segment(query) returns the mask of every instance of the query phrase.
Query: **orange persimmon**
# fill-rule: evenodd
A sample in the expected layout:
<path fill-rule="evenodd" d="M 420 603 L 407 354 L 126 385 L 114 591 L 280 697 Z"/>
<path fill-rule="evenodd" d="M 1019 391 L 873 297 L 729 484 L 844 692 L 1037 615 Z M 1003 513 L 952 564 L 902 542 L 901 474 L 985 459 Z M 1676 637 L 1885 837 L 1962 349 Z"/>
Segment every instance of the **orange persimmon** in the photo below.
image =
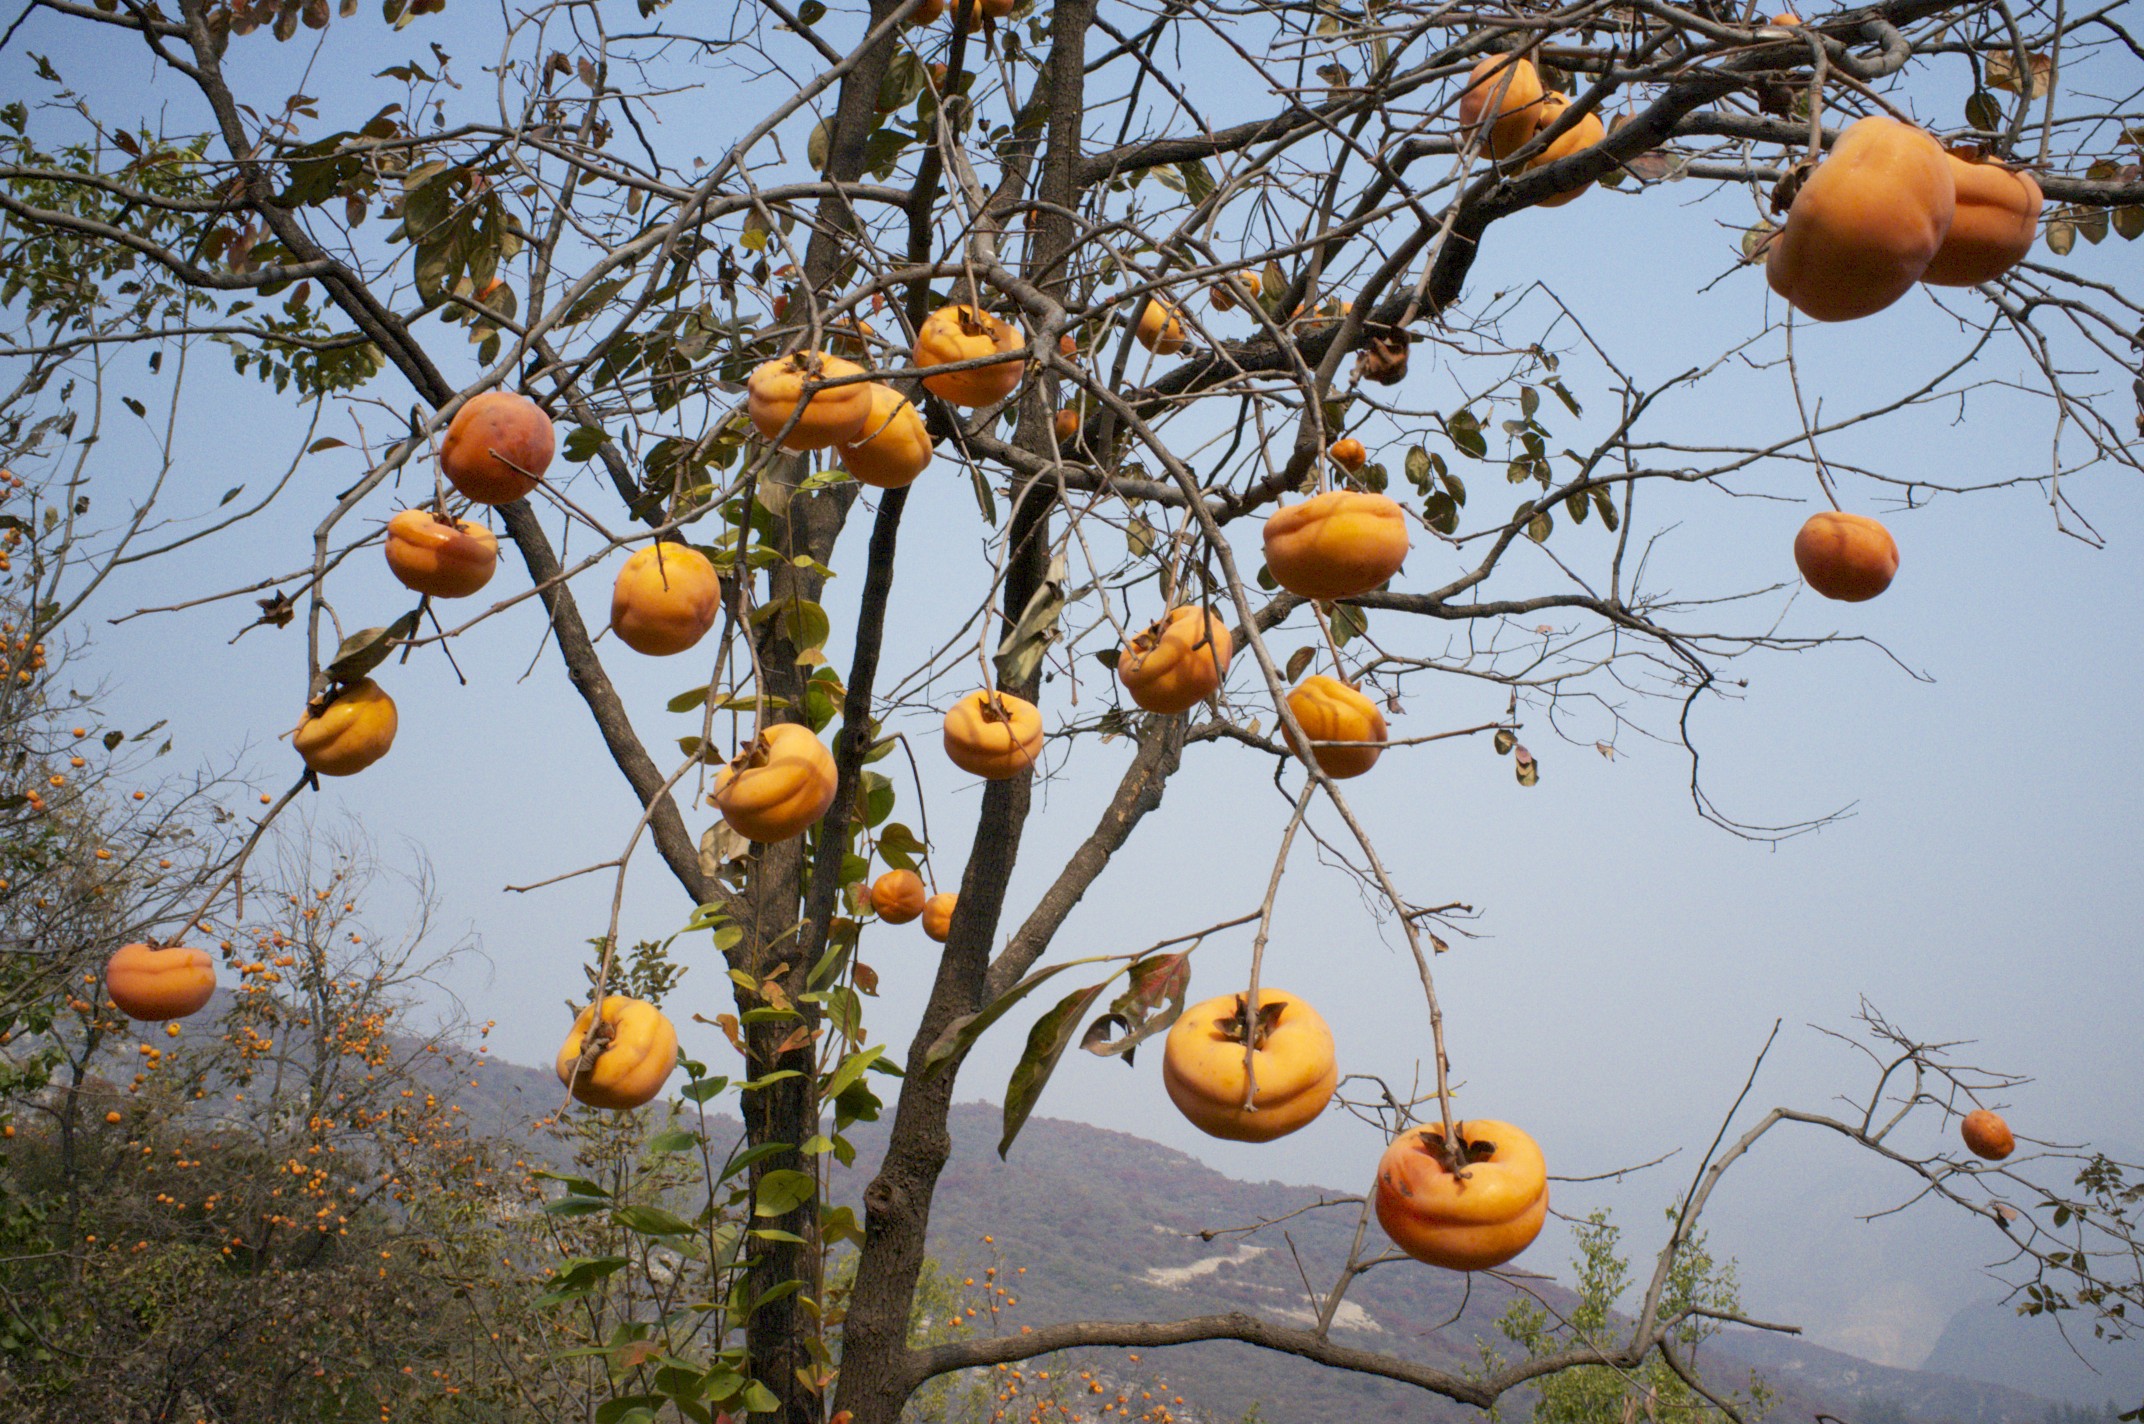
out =
<path fill-rule="evenodd" d="M 946 755 L 959 768 L 989 780 L 1003 780 L 1025 773 L 1039 760 L 1044 738 L 1041 714 L 1035 704 L 1008 693 L 979 690 L 959 700 L 945 717 L 943 738 Z"/>
<path fill-rule="evenodd" d="M 494 390 L 473 397 L 455 414 L 441 443 L 439 460 L 442 472 L 460 493 L 478 503 L 498 506 L 524 497 L 535 488 L 555 454 L 555 433 L 551 419 L 534 401 L 518 393 Z"/>
<path fill-rule="evenodd" d="M 859 434 L 840 448 L 842 463 L 859 483 L 882 489 L 902 488 L 913 482 L 931 462 L 934 449 L 921 415 L 914 405 L 887 384 L 872 382 L 867 388 L 870 394 L 869 413 Z"/>
<path fill-rule="evenodd" d="M 1455 1175 L 1447 1159 L 1443 1124 L 1425 1124 L 1404 1132 L 1389 1145 L 1379 1164 L 1374 1197 L 1375 1211 L 1385 1232 L 1405 1253 L 1427 1263 L 1459 1271 L 1487 1270 L 1510 1260 L 1534 1241 L 1545 1220 L 1548 1203 L 1547 1169 L 1539 1147 L 1529 1135 L 1509 1123 L 1474 1118 L 1454 1125 L 1464 1145 L 1463 1175 Z"/>
<path fill-rule="evenodd" d="M 1989 162 L 1965 161 L 1952 152 L 1948 157 L 1956 198 L 1952 222 L 1921 278 L 1926 283 L 1948 286 L 1974 286 L 2001 276 L 2025 257 L 2035 240 L 2045 197 L 2032 174 Z"/>
<path fill-rule="evenodd" d="M 1385 742 L 1388 728 L 1379 706 L 1353 686 L 1321 674 L 1313 674 L 1288 694 L 1287 705 L 1311 742 Z M 1329 777 L 1345 780 L 1369 772 L 1381 755 L 1382 746 L 1312 746 L 1310 754 Z"/>
<path fill-rule="evenodd" d="M 644 1001 L 620 995 L 606 995 L 601 1006 L 601 1029 L 595 1029 L 601 1047 L 586 1069 L 579 1065 L 585 1039 L 597 1022 L 594 1008 L 582 1008 L 557 1057 L 556 1072 L 576 1099 L 591 1106 L 616 1110 L 634 1109 L 656 1098 L 677 1064 L 678 1039 L 673 1025 L 658 1009 Z"/>
<path fill-rule="evenodd" d="M 1880 522 L 1865 516 L 1837 511 L 1821 511 L 1805 522 L 1794 541 L 1794 562 L 1811 588 L 1824 597 L 1851 602 L 1867 601 L 1886 590 L 1899 568 L 1899 553 L 1894 539 Z"/>
<path fill-rule="evenodd" d="M 340 776 L 355 774 L 379 760 L 389 750 L 399 725 L 394 701 L 369 677 L 341 689 L 317 712 L 310 704 L 292 739 L 306 765 L 319 775 Z"/>
<path fill-rule="evenodd" d="M 1526 172 L 1574 155 L 1601 142 L 1605 136 L 1605 128 L 1597 113 L 1588 113 L 1523 166 Z M 1552 91 L 1543 98 L 1536 132 L 1543 132 L 1560 118 L 1571 102 L 1567 95 Z M 1560 207 L 1574 200 L 1591 186 L 1591 182 L 1541 200 L 1537 206 L 1548 208 Z"/>
<path fill-rule="evenodd" d="M 1957 196 L 1949 156 L 1925 130 L 1875 114 L 1852 123 L 1795 194 L 1784 225 L 1771 241 L 1765 270 L 1772 289 L 1805 314 L 1819 321 L 1844 321 L 1868 316 L 1892 304 L 1922 278 L 1952 225 Z"/>
<path fill-rule="evenodd" d="M 719 613 L 722 595 L 719 578 L 711 562 L 700 551 L 683 544 L 665 541 L 645 546 L 630 555 L 614 583 L 611 617 L 612 628 L 628 647 L 649 656 L 671 656 L 690 649 L 711 629 Z"/>
<path fill-rule="evenodd" d="M 1528 59 L 1501 52 L 1484 57 L 1473 67 L 1460 102 L 1459 116 L 1462 130 L 1470 135 L 1487 123 L 1490 129 L 1482 149 L 1491 158 L 1502 159 L 1524 145 L 1537 130 L 1544 94 L 1537 67 Z M 1488 116 L 1491 104 L 1496 106 L 1493 119 Z"/>
<path fill-rule="evenodd" d="M 1232 639 L 1225 622 L 1203 607 L 1178 606 L 1137 635 L 1120 651 L 1115 671 L 1135 703 L 1146 711 L 1168 715 L 1184 712 L 1214 694 L 1225 677 L 1232 653 Z"/>
<path fill-rule="evenodd" d="M 199 1011 L 212 998 L 216 984 L 212 959 L 203 949 L 175 946 L 161 949 L 144 943 L 131 943 L 112 953 L 105 966 L 105 991 L 121 1011 L 137 1021 L 166 1021 L 187 1017 Z"/>
<path fill-rule="evenodd" d="M 1282 506 L 1269 517 L 1264 526 L 1264 549 L 1268 570 L 1281 586 L 1303 597 L 1324 600 L 1350 597 L 1376 589 L 1399 570 L 1409 551 L 1409 537 L 1402 507 L 1383 495 L 1350 490 L 1333 490 L 1293 505 Z"/>
<path fill-rule="evenodd" d="M 906 924 L 924 913 L 927 901 L 924 883 L 914 871 L 897 868 L 883 873 L 873 884 L 869 893 L 871 906 L 880 919 L 890 924 Z"/>
<path fill-rule="evenodd" d="M 923 369 L 1002 354 L 1001 360 L 970 369 L 923 376 L 923 384 L 932 393 L 953 404 L 971 408 L 992 405 L 1008 397 L 1019 385 L 1026 369 L 1026 360 L 1005 353 L 1017 352 L 1025 343 L 1017 330 L 998 317 L 973 305 L 954 303 L 932 312 L 919 330 L 913 354 L 914 364 Z"/>
<path fill-rule="evenodd" d="M 1185 1010 L 1166 1035 L 1162 1078 L 1170 1099 L 1193 1125 L 1209 1135 L 1230 1140 L 1264 1142 L 1291 1133 L 1316 1118 L 1333 1096 L 1338 1080 L 1334 1039 L 1324 1020 L 1299 997 L 1280 989 L 1260 988 L 1253 1056 L 1256 1088 L 1251 1107 L 1246 1108 L 1246 995 L 1239 993 L 1212 998 Z"/>
<path fill-rule="evenodd" d="M 1961 1123 L 1961 1135 L 1966 1145 L 1975 1155 L 1988 1160 L 2003 1160 L 2015 1150 L 2014 1134 L 2002 1117 L 1988 1109 L 1976 1109 L 1966 1114 Z"/>
<path fill-rule="evenodd" d="M 420 510 L 402 510 L 391 518 L 386 529 L 385 558 L 395 578 L 410 590 L 436 598 L 459 598 L 474 594 L 486 585 L 496 570 L 498 543 L 493 533 L 482 525 Z"/>
<path fill-rule="evenodd" d="M 836 793 L 837 771 L 832 755 L 810 727 L 794 723 L 778 723 L 762 728 L 758 736 L 717 772 L 709 798 L 731 828 L 754 842 L 776 843 L 799 835 L 824 816 Z"/>
<path fill-rule="evenodd" d="M 816 382 L 865 375 L 865 368 L 843 358 L 813 351 L 802 351 L 760 364 L 747 381 L 747 413 L 759 435 L 772 442 L 778 439 L 782 448 L 797 451 L 827 448 L 853 440 L 864 428 L 872 409 L 871 383 L 859 382 L 820 388 L 806 395 L 806 386 Z"/>
<path fill-rule="evenodd" d="M 922 924 L 928 938 L 943 944 L 949 937 L 951 923 L 958 897 L 949 891 L 930 896 L 922 908 Z"/>

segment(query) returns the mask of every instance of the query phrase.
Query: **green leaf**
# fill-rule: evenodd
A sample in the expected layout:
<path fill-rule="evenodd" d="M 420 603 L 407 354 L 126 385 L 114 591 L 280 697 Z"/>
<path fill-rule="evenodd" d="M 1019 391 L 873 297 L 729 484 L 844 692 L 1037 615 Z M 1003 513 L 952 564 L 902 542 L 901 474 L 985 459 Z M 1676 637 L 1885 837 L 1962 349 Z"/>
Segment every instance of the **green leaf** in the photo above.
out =
<path fill-rule="evenodd" d="M 692 1151 L 701 1141 L 696 1133 L 679 1129 L 672 1129 L 659 1134 L 648 1142 L 646 1150 L 652 1155 L 668 1155 Z"/>
<path fill-rule="evenodd" d="M 567 436 L 561 449 L 562 456 L 573 462 L 585 462 L 597 454 L 605 438 L 604 432 L 598 428 L 586 426 L 577 426 Z"/>
<path fill-rule="evenodd" d="M 914 871 L 917 867 L 917 857 L 928 848 L 905 824 L 893 823 L 886 826 L 880 831 L 877 843 L 878 856 L 890 867 Z"/>
<path fill-rule="evenodd" d="M 1031 1031 L 1024 1050 L 1008 1082 L 1003 1111 L 1003 1130 L 997 1152 L 1003 1160 L 1038 1100 L 1050 1076 L 1081 1021 L 1110 981 L 1106 980 L 1068 995 L 1038 1020 Z"/>
<path fill-rule="evenodd" d="M 643 1203 L 619 1208 L 613 1213 L 613 1221 L 636 1234 L 660 1236 L 691 1234 L 695 1229 L 690 1223 L 662 1208 Z"/>
<path fill-rule="evenodd" d="M 684 713 L 704 706 L 707 698 L 709 689 L 704 685 L 700 685 L 674 696 L 666 704 L 667 710 L 672 713 Z"/>
<path fill-rule="evenodd" d="M 1999 102 L 1987 90 L 1976 90 L 1966 101 L 1964 112 L 1967 123 L 1975 129 L 1984 132 L 1994 132 L 2000 129 L 2003 120 Z"/>
<path fill-rule="evenodd" d="M 838 1097 L 852 1084 L 858 1081 L 871 1064 L 883 1055 L 886 1045 L 876 1045 L 850 1054 L 821 1087 L 821 1100 L 830 1100 Z"/>
<path fill-rule="evenodd" d="M 1336 645 L 1343 647 L 1354 638 L 1367 631 L 1367 612 L 1361 609 L 1347 604 L 1334 605 L 1331 616 L 1331 624 Z"/>
<path fill-rule="evenodd" d="M 966 1050 L 993 1024 L 1037 987 L 1064 970 L 1078 965 L 1102 962 L 1109 956 L 1093 956 L 1048 967 L 1029 974 L 997 1000 L 976 1013 L 959 1017 L 950 1022 L 926 1053 L 923 1069 L 925 1076 L 931 1075 L 948 1059 Z"/>
<path fill-rule="evenodd" d="M 783 1216 L 812 1200 L 816 1192 L 816 1180 L 811 1174 L 792 1169 L 778 1169 L 765 1174 L 760 1180 L 753 1209 L 755 1217 L 768 1218 Z"/>

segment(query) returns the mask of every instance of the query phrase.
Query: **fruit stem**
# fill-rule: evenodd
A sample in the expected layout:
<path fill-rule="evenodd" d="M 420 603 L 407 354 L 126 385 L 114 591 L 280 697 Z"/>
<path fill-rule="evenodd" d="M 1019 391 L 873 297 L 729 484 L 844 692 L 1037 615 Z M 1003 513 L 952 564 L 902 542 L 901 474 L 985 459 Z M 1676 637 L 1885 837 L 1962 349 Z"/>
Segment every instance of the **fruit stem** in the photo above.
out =
<path fill-rule="evenodd" d="M 1248 988 L 1241 1001 L 1245 1049 L 1244 1063 L 1245 1089 L 1242 1107 L 1247 1112 L 1256 1110 L 1255 1058 L 1259 1039 L 1259 996 L 1263 954 L 1268 940 L 1274 906 L 1295 835 L 1303 820 L 1317 784 L 1315 778 L 1306 778 L 1282 837 L 1259 912 L 1258 926 L 1254 935 Z"/>

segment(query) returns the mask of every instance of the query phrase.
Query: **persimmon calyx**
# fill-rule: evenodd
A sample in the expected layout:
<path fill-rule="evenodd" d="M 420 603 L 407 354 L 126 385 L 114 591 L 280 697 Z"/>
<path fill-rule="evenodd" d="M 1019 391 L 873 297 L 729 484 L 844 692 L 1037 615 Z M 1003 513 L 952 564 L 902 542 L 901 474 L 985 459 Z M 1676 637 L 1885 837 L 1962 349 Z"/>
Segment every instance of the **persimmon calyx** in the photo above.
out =
<path fill-rule="evenodd" d="M 1468 1166 L 1491 1159 L 1497 1151 L 1497 1143 L 1485 1139 L 1468 1141 L 1464 1119 L 1453 1123 L 1453 1135 L 1448 1139 L 1438 1125 L 1431 1125 L 1416 1144 L 1424 1154 L 1437 1158 L 1454 1176 L 1464 1178 Z"/>
<path fill-rule="evenodd" d="M 1235 1010 L 1230 1016 L 1216 1023 L 1226 1041 L 1242 1044 L 1253 1038 L 1248 1022 L 1248 993 L 1238 993 L 1235 997 Z M 1254 1051 L 1262 1051 L 1269 1037 L 1277 1027 L 1285 1007 L 1284 1003 L 1263 998 L 1259 1006 L 1258 1023 L 1255 1038 L 1250 1044 Z"/>

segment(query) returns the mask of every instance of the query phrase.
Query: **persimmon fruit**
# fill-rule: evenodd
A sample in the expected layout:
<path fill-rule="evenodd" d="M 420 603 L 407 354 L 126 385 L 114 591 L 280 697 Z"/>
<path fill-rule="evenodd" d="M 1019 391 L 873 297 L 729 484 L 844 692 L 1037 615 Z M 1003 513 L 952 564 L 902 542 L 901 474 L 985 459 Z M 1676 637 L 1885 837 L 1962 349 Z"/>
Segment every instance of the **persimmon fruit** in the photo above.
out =
<path fill-rule="evenodd" d="M 1034 704 L 1011 694 L 979 690 L 957 701 L 944 720 L 943 740 L 947 756 L 959 768 L 988 780 L 1005 780 L 1030 770 L 1040 757 L 1044 738 L 1041 714 Z"/>
<path fill-rule="evenodd" d="M 1447 1159 L 1443 1124 L 1424 1124 L 1402 1133 L 1390 1144 L 1380 1160 L 1374 1194 L 1375 1211 L 1386 1234 L 1407 1254 L 1426 1263 L 1460 1271 L 1487 1270 L 1511 1260 L 1533 1242 L 1543 1226 L 1549 1202 L 1545 1162 L 1537 1142 L 1512 1124 L 1474 1118 L 1454 1125 L 1465 1146 L 1461 1174 L 1455 1175 Z"/>
<path fill-rule="evenodd" d="M 1149 297 L 1141 308 L 1134 336 L 1148 351 L 1158 355 L 1172 355 L 1181 350 L 1185 343 L 1185 331 L 1179 314 L 1173 306 L 1159 299 Z"/>
<path fill-rule="evenodd" d="M 872 908 L 881 920 L 896 925 L 909 923 L 924 913 L 927 901 L 926 891 L 923 880 L 912 870 L 897 868 L 883 873 L 871 886 L 869 897 Z"/>
<path fill-rule="evenodd" d="M 594 1008 L 582 1008 L 556 1058 L 556 1072 L 575 1099 L 594 1107 L 616 1110 L 636 1109 L 657 1097 L 677 1064 L 678 1039 L 673 1024 L 648 1002 L 621 995 L 606 995 L 602 1001 L 600 1029 Z M 602 1045 L 593 1062 L 577 1072 L 586 1037 L 593 1029 Z"/>
<path fill-rule="evenodd" d="M 1995 280 L 2020 262 L 2033 247 L 2045 198 L 2035 178 L 2028 172 L 2012 170 L 1991 162 L 1968 161 L 1951 152 L 1948 158 L 1956 196 L 1952 222 L 1920 280 L 1933 285 L 1965 287 Z"/>
<path fill-rule="evenodd" d="M 1311 675 L 1287 696 L 1287 705 L 1310 742 L 1383 743 L 1387 737 L 1387 724 L 1377 704 L 1351 685 L 1321 674 Z M 1326 775 L 1335 779 L 1347 779 L 1367 773 L 1381 756 L 1383 746 L 1312 746 L 1309 753 Z"/>
<path fill-rule="evenodd" d="M 836 794 L 837 770 L 831 753 L 809 727 L 794 723 L 778 723 L 763 727 L 756 738 L 717 772 L 709 798 L 730 827 L 753 842 L 776 843 L 798 836 L 824 816 Z"/>
<path fill-rule="evenodd" d="M 341 689 L 317 712 L 310 705 L 294 736 L 294 744 L 308 768 L 321 776 L 353 775 L 378 761 L 390 749 L 399 724 L 394 700 L 369 677 Z"/>
<path fill-rule="evenodd" d="M 1794 559 L 1807 584 L 1823 597 L 1856 603 L 1876 597 L 1890 585 L 1899 567 L 1899 553 L 1894 539 L 1881 523 L 1869 517 L 1838 511 L 1821 511 L 1805 522 L 1794 540 Z"/>
<path fill-rule="evenodd" d="M 487 584 L 496 570 L 499 543 L 491 531 L 480 524 L 413 509 L 398 512 L 387 522 L 384 557 L 395 578 L 410 590 L 435 598 L 458 598 L 473 595 Z"/>
<path fill-rule="evenodd" d="M 719 578 L 711 562 L 697 550 L 681 543 L 663 541 L 646 546 L 631 554 L 614 582 L 611 616 L 612 629 L 629 648 L 648 656 L 671 656 L 690 649 L 711 629 L 719 613 L 722 595 Z"/>
<path fill-rule="evenodd" d="M 928 897 L 922 909 L 922 924 L 927 937 L 939 943 L 947 942 L 958 896 L 947 891 Z"/>
<path fill-rule="evenodd" d="M 1996 1161 L 2003 1160 L 2012 1154 L 2016 1145 L 2013 1132 L 2001 1116 L 1987 1109 L 1976 1109 L 1965 1115 L 1961 1123 L 1961 1135 L 1967 1147 L 1976 1155 L 1984 1159 Z"/>
<path fill-rule="evenodd" d="M 1367 461 L 1367 449 L 1361 440 L 1350 437 L 1344 437 L 1332 443 L 1328 450 L 1328 455 L 1336 466 L 1350 474 L 1359 471 Z"/>
<path fill-rule="evenodd" d="M 917 479 L 932 459 L 933 447 L 922 417 L 913 404 L 887 384 L 872 382 L 867 388 L 870 394 L 869 413 L 858 435 L 840 448 L 842 463 L 859 483 L 882 489 L 903 488 Z"/>
<path fill-rule="evenodd" d="M 1404 512 L 1398 504 L 1383 495 L 1351 490 L 1333 490 L 1276 510 L 1265 522 L 1263 537 L 1267 567 L 1278 584 L 1302 597 L 1320 600 L 1346 598 L 1374 590 L 1398 572 L 1410 548 Z"/>
<path fill-rule="evenodd" d="M 1222 312 L 1231 311 L 1243 304 L 1242 293 L 1246 292 L 1253 302 L 1263 294 L 1262 276 L 1256 271 L 1244 270 L 1223 275 L 1211 288 L 1210 303 L 1214 310 Z"/>
<path fill-rule="evenodd" d="M 1183 605 L 1169 611 L 1164 617 L 1133 637 L 1119 653 L 1115 672 L 1134 702 L 1146 711 L 1167 715 L 1184 712 L 1213 695 L 1225 677 L 1232 653 L 1232 637 L 1224 621 L 1202 606 Z"/>
<path fill-rule="evenodd" d="M 203 949 L 178 946 L 160 948 L 144 943 L 130 943 L 115 951 L 105 963 L 105 992 L 127 1017 L 139 1021 L 158 1022 L 186 1018 L 202 1009 L 212 998 L 216 984 L 213 961 Z"/>
<path fill-rule="evenodd" d="M 1852 123 L 1795 194 L 1785 223 L 1770 243 L 1765 271 L 1771 288 L 1803 313 L 1821 322 L 1864 318 L 1891 305 L 1923 277 L 1952 224 L 1957 198 L 1949 154 L 1925 131 L 1882 115 L 1871 115 Z"/>
<path fill-rule="evenodd" d="M 550 417 L 531 399 L 518 393 L 497 390 L 479 393 L 464 404 L 450 422 L 438 456 L 442 472 L 460 493 L 475 502 L 488 505 L 506 504 L 527 496 L 540 481 L 555 454 L 555 431 Z"/>
<path fill-rule="evenodd" d="M 1597 113 L 1587 113 L 1525 165 L 1523 171 L 1530 171 L 1575 155 L 1603 141 L 1606 130 Z M 1569 96 L 1553 91 L 1544 96 L 1536 132 L 1545 132 L 1548 127 L 1559 120 L 1570 103 Z M 1576 199 L 1592 185 L 1588 182 L 1574 189 L 1542 199 L 1536 206 L 1547 208 L 1560 207 Z"/>
<path fill-rule="evenodd" d="M 1246 1108 L 1245 1047 L 1255 1033 L 1246 1023 L 1246 995 L 1238 993 L 1212 998 L 1185 1010 L 1166 1035 L 1163 1064 L 1163 1084 L 1172 1102 L 1192 1124 L 1213 1137 L 1263 1143 L 1294 1132 L 1315 1119 L 1332 1098 L 1339 1079 L 1333 1037 L 1324 1020 L 1304 1001 L 1285 990 L 1261 988 L 1252 1056 L 1256 1088 L 1251 1107 Z"/>
<path fill-rule="evenodd" d="M 1017 389 L 1025 373 L 1026 360 L 1010 354 L 1025 345 L 1018 331 L 999 317 L 972 305 L 955 303 L 940 308 L 929 316 L 918 331 L 913 357 L 916 367 L 927 368 L 998 355 L 1003 359 L 971 369 L 924 375 L 923 384 L 932 393 L 954 405 L 973 408 L 997 404 Z"/>
<path fill-rule="evenodd" d="M 864 367 L 840 357 L 816 351 L 801 351 L 760 364 L 747 381 L 747 413 L 759 435 L 791 451 L 823 449 L 856 439 L 863 430 L 872 410 L 871 383 L 856 381 L 806 392 L 806 387 L 817 382 L 865 375 Z"/>
<path fill-rule="evenodd" d="M 1010 15 L 1016 4 L 1016 0 L 950 0 L 955 8 L 956 22 L 965 30 L 971 33 L 981 29 L 985 20 L 1001 21 Z"/>
<path fill-rule="evenodd" d="M 1487 55 L 1473 67 L 1460 102 L 1460 125 L 1470 136 L 1486 124 L 1489 131 L 1481 146 L 1487 156 L 1500 160 L 1522 147 L 1537 130 L 1544 93 L 1537 68 L 1529 59 L 1506 53 Z"/>

